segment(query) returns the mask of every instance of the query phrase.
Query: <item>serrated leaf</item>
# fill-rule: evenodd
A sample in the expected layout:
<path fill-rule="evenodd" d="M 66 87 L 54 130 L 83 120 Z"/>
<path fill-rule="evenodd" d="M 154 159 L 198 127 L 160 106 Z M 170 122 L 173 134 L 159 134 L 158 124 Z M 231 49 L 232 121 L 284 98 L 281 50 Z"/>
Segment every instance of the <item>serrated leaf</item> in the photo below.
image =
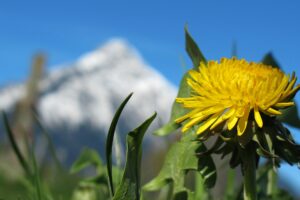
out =
<path fill-rule="evenodd" d="M 144 186 L 143 189 L 147 191 L 152 191 L 159 190 L 163 186 L 170 183 L 174 184 L 174 195 L 187 189 L 184 186 L 184 177 L 187 171 L 191 170 L 198 171 L 201 175 L 204 181 L 205 187 L 211 187 L 215 184 L 216 178 L 216 171 L 214 163 L 210 156 L 203 156 L 199 157 L 195 155 L 206 150 L 204 144 L 199 142 L 195 140 L 195 135 L 192 133 L 187 133 L 182 140 L 172 145 L 166 156 L 164 164 L 158 176 Z"/>
<path fill-rule="evenodd" d="M 73 164 L 70 171 L 72 172 L 70 173 L 76 173 L 86 168 L 86 167 L 93 166 L 97 168 L 101 167 L 102 166 L 102 162 L 100 157 L 97 151 L 96 151 L 92 149 L 85 148 L 81 153 L 78 158 Z"/>
<path fill-rule="evenodd" d="M 127 97 L 121 104 L 117 110 L 114 116 L 109 129 L 106 142 L 106 153 L 107 171 L 110 189 L 112 196 L 114 195 L 113 177 L 112 174 L 112 149 L 114 136 L 116 127 L 121 114 L 125 106 L 131 97 L 133 93 L 132 93 L 127 96 Z"/>
<path fill-rule="evenodd" d="M 115 196 L 114 195 L 113 200 L 136 200 L 140 199 L 140 174 L 141 168 L 142 146 L 142 141 L 145 133 L 152 122 L 156 117 L 156 113 L 148 119 L 137 128 L 129 133 L 126 138 L 127 144 L 126 162 L 125 166 L 125 170 L 122 179 L 121 183 L 117 189 Z"/>

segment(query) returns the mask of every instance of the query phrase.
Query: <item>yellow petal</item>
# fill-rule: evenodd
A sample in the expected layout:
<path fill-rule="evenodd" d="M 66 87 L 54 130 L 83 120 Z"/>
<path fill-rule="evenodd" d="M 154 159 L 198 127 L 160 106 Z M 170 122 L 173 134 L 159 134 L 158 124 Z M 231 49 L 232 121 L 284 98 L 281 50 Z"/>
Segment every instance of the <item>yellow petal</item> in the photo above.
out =
<path fill-rule="evenodd" d="M 263 122 L 257 106 L 255 106 L 254 109 L 254 117 L 257 124 L 261 129 L 263 125 Z"/>
<path fill-rule="evenodd" d="M 176 123 L 180 123 L 184 121 L 194 115 L 200 111 L 199 109 L 196 109 L 190 112 L 185 115 L 183 115 L 183 116 L 176 119 L 175 122 Z"/>
<path fill-rule="evenodd" d="M 236 111 L 236 116 L 238 117 L 242 117 L 244 115 L 245 109 L 244 107 L 239 107 Z"/>
<path fill-rule="evenodd" d="M 284 98 L 287 94 L 294 86 L 297 80 L 297 78 L 295 76 L 295 72 L 293 72 L 291 80 L 289 83 L 282 96 L 280 99 L 284 99 Z"/>
<path fill-rule="evenodd" d="M 210 127 L 218 118 L 221 114 L 221 112 L 217 113 L 216 113 L 213 115 L 202 124 L 200 126 L 197 131 L 197 134 L 201 134 L 202 133 Z"/>
<path fill-rule="evenodd" d="M 232 130 L 233 128 L 236 124 L 238 120 L 238 119 L 239 118 L 234 115 L 230 117 L 228 121 L 227 128 L 228 126 L 228 130 Z"/>
<path fill-rule="evenodd" d="M 176 119 L 175 122 L 176 123 L 180 123 L 190 117 L 190 115 L 188 114 L 185 115 Z"/>
<path fill-rule="evenodd" d="M 195 118 L 194 118 L 189 121 L 187 121 L 189 122 L 185 124 L 182 129 L 183 132 L 187 131 L 189 128 L 198 123 L 202 121 L 210 115 L 204 115 L 206 116 L 202 116 Z"/>
<path fill-rule="evenodd" d="M 293 106 L 296 104 L 293 102 L 279 102 L 281 103 L 276 103 L 275 106 L 279 108 L 290 107 L 288 106 Z"/>
<path fill-rule="evenodd" d="M 285 95 L 284 99 L 293 97 L 300 89 L 300 84 L 298 85 L 294 88 L 294 89 L 290 91 Z"/>
<path fill-rule="evenodd" d="M 193 80 L 198 81 L 199 77 L 200 74 L 198 74 L 200 73 L 194 70 L 191 70 L 190 69 L 189 74 Z"/>
<path fill-rule="evenodd" d="M 232 109 L 229 109 L 226 113 L 219 117 L 217 121 L 210 127 L 210 130 L 214 129 L 214 128 L 229 118 L 235 113 L 235 109 L 234 108 L 230 108 Z"/>
<path fill-rule="evenodd" d="M 248 118 L 250 110 L 249 106 L 247 107 L 246 107 L 244 111 L 244 115 L 239 119 L 237 128 L 238 134 L 238 136 L 241 136 L 244 132 L 246 129 L 248 121 Z"/>
<path fill-rule="evenodd" d="M 222 118 L 224 117 L 219 117 L 210 128 L 210 130 L 212 130 L 220 124 L 226 120 L 227 119 Z"/>
<path fill-rule="evenodd" d="M 269 107 L 266 111 L 271 114 L 275 115 L 279 115 L 283 114 L 279 111 L 270 107 L 270 109 Z"/>

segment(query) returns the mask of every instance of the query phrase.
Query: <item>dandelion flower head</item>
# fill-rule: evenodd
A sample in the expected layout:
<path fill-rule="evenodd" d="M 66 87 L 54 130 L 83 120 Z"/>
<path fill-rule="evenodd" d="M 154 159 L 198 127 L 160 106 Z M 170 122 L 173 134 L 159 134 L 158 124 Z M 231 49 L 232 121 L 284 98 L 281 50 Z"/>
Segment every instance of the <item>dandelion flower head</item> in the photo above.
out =
<path fill-rule="evenodd" d="M 300 85 L 295 86 L 296 80 L 295 73 L 291 76 L 284 73 L 279 69 L 260 63 L 248 62 L 243 59 L 229 58 L 222 58 L 220 62 L 214 61 L 210 61 L 207 63 L 201 62 L 198 70 L 190 70 L 187 80 L 188 85 L 191 89 L 191 95 L 188 97 L 177 98 L 176 101 L 190 111 L 176 120 L 176 124 L 185 121 L 182 131 L 184 132 L 198 124 L 197 134 L 200 134 L 207 130 L 213 130 L 219 125 L 224 124 L 224 128 L 230 130 L 236 127 L 238 136 L 242 136 L 247 127 L 250 115 L 252 115 L 258 127 L 262 128 L 264 123 L 262 115 L 271 116 L 282 115 L 280 109 L 295 105 L 292 99 L 300 88 Z"/>

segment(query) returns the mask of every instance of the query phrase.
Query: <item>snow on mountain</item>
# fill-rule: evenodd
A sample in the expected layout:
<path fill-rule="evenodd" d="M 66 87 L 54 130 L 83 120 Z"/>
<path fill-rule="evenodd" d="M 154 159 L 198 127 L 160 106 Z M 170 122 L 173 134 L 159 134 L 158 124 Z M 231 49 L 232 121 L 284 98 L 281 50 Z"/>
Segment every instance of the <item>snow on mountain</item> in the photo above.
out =
<path fill-rule="evenodd" d="M 126 132 L 134 128 L 156 111 L 158 113 L 158 117 L 152 127 L 152 130 L 168 120 L 172 103 L 176 95 L 176 88 L 165 79 L 162 75 L 146 64 L 136 50 L 125 41 L 118 39 L 114 39 L 109 41 L 98 49 L 84 55 L 71 65 L 63 66 L 49 72 L 43 79 L 40 84 L 40 99 L 38 105 L 38 110 L 45 125 L 50 131 L 57 146 L 61 147 L 68 146 L 68 154 L 72 153 L 75 157 L 83 146 L 92 146 L 96 147 L 102 151 L 104 144 L 104 139 L 114 113 L 121 102 L 130 92 L 134 92 L 134 94 L 124 111 L 120 120 L 118 129 L 123 140 Z M 24 84 L 10 85 L 0 90 L 0 109 L 10 112 L 15 104 L 24 94 Z M 147 142 L 152 144 L 153 137 L 148 134 Z"/>

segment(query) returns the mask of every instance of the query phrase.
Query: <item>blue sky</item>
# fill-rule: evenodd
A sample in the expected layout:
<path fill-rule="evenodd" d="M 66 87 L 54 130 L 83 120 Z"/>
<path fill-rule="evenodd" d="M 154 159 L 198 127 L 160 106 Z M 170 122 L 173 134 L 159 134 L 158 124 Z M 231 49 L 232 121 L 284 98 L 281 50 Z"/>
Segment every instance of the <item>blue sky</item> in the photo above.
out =
<path fill-rule="evenodd" d="M 50 1 L 11 1 L 1 2 L 0 11 L 0 86 L 11 82 L 20 81 L 26 78 L 33 53 L 40 51 L 47 53 L 49 66 L 71 62 L 78 58 L 82 54 L 96 48 L 107 40 L 114 37 L 122 37 L 135 46 L 147 62 L 161 72 L 174 84 L 178 84 L 183 72 L 182 59 L 187 66 L 191 65 L 184 49 L 184 25 L 188 22 L 189 29 L 205 55 L 209 59 L 217 59 L 230 56 L 232 43 L 236 41 L 238 49 L 238 57 L 253 61 L 259 61 L 265 53 L 272 51 L 286 72 L 295 71 L 300 77 L 300 35 L 300 1 L 273 1 L 269 0 L 235 1 L 218 1 L 214 0 L 206 1 L 164 1 L 160 0 L 144 1 L 65 1 L 54 0 Z M 296 171 L 298 178 L 294 178 L 295 185 L 300 185 L 300 171 Z M 293 177 L 297 176 L 288 169 L 284 171 L 284 175 Z M 299 94 L 297 99 L 299 103 Z"/>

